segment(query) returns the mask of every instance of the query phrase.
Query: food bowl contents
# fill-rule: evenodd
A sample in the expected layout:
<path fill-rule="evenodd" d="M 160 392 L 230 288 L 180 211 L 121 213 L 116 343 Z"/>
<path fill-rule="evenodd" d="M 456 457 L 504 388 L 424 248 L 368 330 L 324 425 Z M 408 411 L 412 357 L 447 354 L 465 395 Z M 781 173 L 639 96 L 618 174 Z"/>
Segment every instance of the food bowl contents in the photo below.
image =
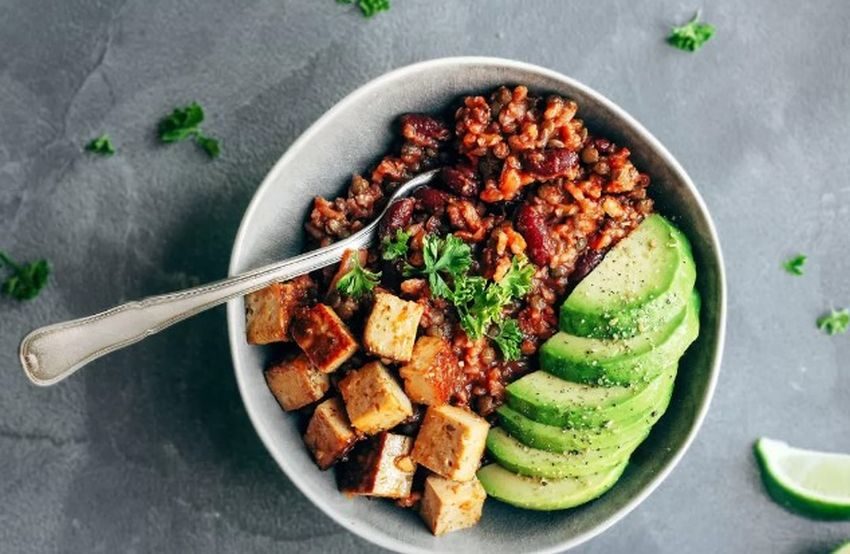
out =
<path fill-rule="evenodd" d="M 421 172 L 439 167 L 438 180 L 390 206 L 380 225 L 378 241 L 367 249 L 346 252 L 338 265 L 246 296 L 247 342 L 276 347 L 265 378 L 280 407 L 298 416 L 306 445 L 321 470 L 335 466 L 338 487 L 345 495 L 379 497 L 416 510 L 436 536 L 477 524 L 487 494 L 519 507 L 548 510 L 573 507 L 597 497 L 613 485 L 670 400 L 679 359 L 698 332 L 699 299 L 693 291 L 696 275 L 688 241 L 669 221 L 655 214 L 647 190 L 650 180 L 632 164 L 629 150 L 589 131 L 577 116 L 578 105 L 559 96 L 538 97 L 519 86 L 461 99 L 450 116 L 407 114 L 400 117 L 400 143 L 365 176 L 355 175 L 345 195 L 332 200 L 316 197 L 306 225 L 308 248 L 324 246 L 360 230 L 377 215 L 397 186 Z"/>

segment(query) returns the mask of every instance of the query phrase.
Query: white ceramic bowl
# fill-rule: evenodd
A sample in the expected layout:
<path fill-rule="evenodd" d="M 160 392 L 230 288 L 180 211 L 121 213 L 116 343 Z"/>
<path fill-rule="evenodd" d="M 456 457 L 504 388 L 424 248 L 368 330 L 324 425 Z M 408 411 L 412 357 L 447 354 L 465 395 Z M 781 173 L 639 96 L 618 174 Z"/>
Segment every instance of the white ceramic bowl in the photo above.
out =
<path fill-rule="evenodd" d="M 440 112 L 464 94 L 487 92 L 501 84 L 525 84 L 534 92 L 556 93 L 579 102 L 579 115 L 591 130 L 629 147 L 636 165 L 652 177 L 650 192 L 660 212 L 674 218 L 692 242 L 698 267 L 698 286 L 703 299 L 700 337 L 683 360 L 670 408 L 638 451 L 618 484 L 602 498 L 574 510 L 546 513 L 519 510 L 488 499 L 480 525 L 439 538 L 433 537 L 412 510 L 401 510 L 390 502 L 345 498 L 336 488 L 333 472 L 318 471 L 300 437 L 294 417 L 284 414 L 267 388 L 262 373 L 269 351 L 245 343 L 243 302 L 239 299 L 228 304 L 229 335 L 237 381 L 247 412 L 265 446 L 289 478 L 317 506 L 346 529 L 386 548 L 402 552 L 478 552 L 486 549 L 487 553 L 556 552 L 578 545 L 613 525 L 646 498 L 672 470 L 692 441 L 705 416 L 716 383 L 723 346 L 725 319 L 725 279 L 718 239 L 706 207 L 690 178 L 669 152 L 645 128 L 615 104 L 583 84 L 551 70 L 519 62 L 490 58 L 461 57 L 433 60 L 398 69 L 369 82 L 339 102 L 301 135 L 266 176 L 245 214 L 233 248 L 230 270 L 231 275 L 298 253 L 302 245 L 302 226 L 314 195 L 335 196 L 346 188 L 352 173 L 364 171 L 384 153 L 393 136 L 395 119 L 405 112 Z"/>

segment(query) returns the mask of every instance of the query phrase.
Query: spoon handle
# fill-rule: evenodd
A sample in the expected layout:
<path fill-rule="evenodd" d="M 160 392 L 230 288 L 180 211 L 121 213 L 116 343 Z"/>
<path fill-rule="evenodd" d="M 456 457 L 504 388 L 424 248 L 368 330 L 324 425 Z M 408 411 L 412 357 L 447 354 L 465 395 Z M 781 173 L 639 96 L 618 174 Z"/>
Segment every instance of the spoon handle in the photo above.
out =
<path fill-rule="evenodd" d="M 20 361 L 28 378 L 35 384 L 43 386 L 55 384 L 90 362 L 107 354 L 135 343 L 180 321 L 232 299 L 260 289 L 274 282 L 285 281 L 338 262 L 345 250 L 364 247 L 371 242 L 376 228 L 374 223 L 347 239 L 301 255 L 216 282 L 176 292 L 151 297 L 123 304 L 91 316 L 38 328 L 27 335 L 20 344 Z"/>

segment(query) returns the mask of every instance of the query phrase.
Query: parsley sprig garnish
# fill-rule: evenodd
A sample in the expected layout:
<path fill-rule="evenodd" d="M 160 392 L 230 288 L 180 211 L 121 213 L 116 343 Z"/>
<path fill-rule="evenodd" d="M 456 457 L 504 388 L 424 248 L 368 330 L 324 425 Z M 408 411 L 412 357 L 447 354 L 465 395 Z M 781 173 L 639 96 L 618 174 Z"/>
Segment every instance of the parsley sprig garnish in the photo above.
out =
<path fill-rule="evenodd" d="M 433 296 L 447 299 L 453 304 L 458 313 L 460 324 L 470 338 L 477 339 L 487 335 L 497 345 L 506 360 L 516 359 L 520 356 L 519 346 L 522 341 L 522 333 L 514 320 L 504 320 L 503 309 L 513 300 L 522 298 L 529 292 L 534 269 L 524 256 L 514 256 L 510 267 L 498 282 L 489 281 L 481 276 L 470 276 L 468 271 L 472 263 L 472 254 L 469 246 L 453 234 L 443 238 L 427 234 L 423 241 L 423 255 L 424 267 L 420 269 L 408 265 L 405 271 L 407 275 L 420 274 L 426 276 Z M 491 335 L 487 334 L 494 327 L 497 332 Z"/>
<path fill-rule="evenodd" d="M 204 113 L 202 108 L 197 102 L 193 102 L 187 106 L 175 108 L 171 114 L 163 119 L 159 125 L 159 136 L 163 143 L 174 143 L 193 138 L 198 145 L 212 158 L 218 157 L 220 153 L 220 146 L 218 140 L 203 134 L 199 126 L 204 121 Z"/>
<path fill-rule="evenodd" d="M 357 5 L 364 17 L 369 18 L 380 12 L 390 10 L 390 4 L 389 0 L 357 0 Z M 353 4 L 355 0 L 337 0 L 338 3 L 343 4 Z"/>
<path fill-rule="evenodd" d="M 451 299 L 453 291 L 445 279 L 457 280 L 465 276 L 472 262 L 472 257 L 470 247 L 460 239 L 452 234 L 442 239 L 436 235 L 431 234 L 424 236 L 422 254 L 425 268 L 417 270 L 411 266 L 406 267 L 405 274 L 409 275 L 419 272 L 427 277 L 432 295 L 439 298 Z"/>
<path fill-rule="evenodd" d="M 86 150 L 90 152 L 105 156 L 110 156 L 115 153 L 115 149 L 108 134 L 103 134 L 98 137 L 90 141 L 85 147 Z"/>
<path fill-rule="evenodd" d="M 837 310 L 832 309 L 830 313 L 824 315 L 817 319 L 817 325 L 820 330 L 831 336 L 847 332 L 850 327 L 850 312 L 846 309 Z"/>
<path fill-rule="evenodd" d="M 498 333 L 490 338 L 494 342 L 501 352 L 503 357 L 507 361 L 511 361 L 519 359 L 521 355 L 520 345 L 523 339 L 522 333 L 516 320 L 512 319 L 506 319 L 498 324 Z"/>
<path fill-rule="evenodd" d="M 702 47 L 715 33 L 715 27 L 711 24 L 699 22 L 700 12 L 698 11 L 690 22 L 684 25 L 671 28 L 671 34 L 667 37 L 667 42 L 678 49 L 690 52 L 694 52 Z"/>
<path fill-rule="evenodd" d="M 389 236 L 384 239 L 381 246 L 383 260 L 390 261 L 405 257 L 409 249 L 408 244 L 411 234 L 401 229 L 397 229 L 396 234 L 392 237 Z"/>
<path fill-rule="evenodd" d="M 345 295 L 358 299 L 371 292 L 380 280 L 381 272 L 373 272 L 363 267 L 358 256 L 355 255 L 351 257 L 351 267 L 337 282 L 336 287 L 338 291 Z"/>
<path fill-rule="evenodd" d="M 790 274 L 797 276 L 802 276 L 804 273 L 803 269 L 805 264 L 807 260 L 807 256 L 801 254 L 788 259 L 783 265 L 784 269 Z"/>
<path fill-rule="evenodd" d="M 35 298 L 46 284 L 50 273 L 49 263 L 43 259 L 24 264 L 18 264 L 14 262 L 4 253 L 0 251 L 0 265 L 5 267 L 13 273 L 3 282 L 0 290 L 4 294 L 20 301 L 29 300 Z"/>

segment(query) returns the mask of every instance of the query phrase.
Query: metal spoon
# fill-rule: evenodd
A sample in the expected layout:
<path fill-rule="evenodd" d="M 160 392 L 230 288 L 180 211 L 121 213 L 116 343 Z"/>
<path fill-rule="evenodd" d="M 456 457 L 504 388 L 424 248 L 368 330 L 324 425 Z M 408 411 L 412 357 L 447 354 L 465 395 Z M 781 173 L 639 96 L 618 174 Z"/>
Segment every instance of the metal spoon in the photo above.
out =
<path fill-rule="evenodd" d="M 432 170 L 417 176 L 399 187 L 389 200 L 387 206 L 375 220 L 358 232 L 334 244 L 210 284 L 123 304 L 94 315 L 36 329 L 25 337 L 20 346 L 20 361 L 27 376 L 35 385 L 46 386 L 59 382 L 90 362 L 109 353 L 135 343 L 180 321 L 232 299 L 260 289 L 274 282 L 285 281 L 338 262 L 345 250 L 368 247 L 375 238 L 379 222 L 392 204 L 432 180 L 437 170 Z"/>

